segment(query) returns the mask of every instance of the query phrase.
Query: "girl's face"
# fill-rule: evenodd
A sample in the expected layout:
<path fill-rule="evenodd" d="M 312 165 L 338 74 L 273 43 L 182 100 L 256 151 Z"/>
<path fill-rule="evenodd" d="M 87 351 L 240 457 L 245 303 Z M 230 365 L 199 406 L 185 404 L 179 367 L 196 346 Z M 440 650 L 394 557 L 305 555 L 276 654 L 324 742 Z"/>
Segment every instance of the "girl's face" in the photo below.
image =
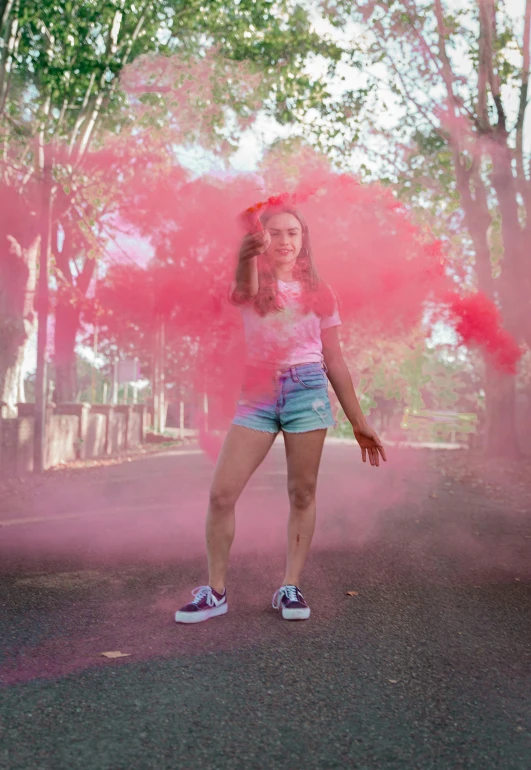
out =
<path fill-rule="evenodd" d="M 292 214 L 284 212 L 272 216 L 265 225 L 265 228 L 269 233 L 271 237 L 271 243 L 266 252 L 266 253 L 273 261 L 276 267 L 288 268 L 290 265 L 294 265 L 302 247 L 302 226 L 296 217 Z"/>

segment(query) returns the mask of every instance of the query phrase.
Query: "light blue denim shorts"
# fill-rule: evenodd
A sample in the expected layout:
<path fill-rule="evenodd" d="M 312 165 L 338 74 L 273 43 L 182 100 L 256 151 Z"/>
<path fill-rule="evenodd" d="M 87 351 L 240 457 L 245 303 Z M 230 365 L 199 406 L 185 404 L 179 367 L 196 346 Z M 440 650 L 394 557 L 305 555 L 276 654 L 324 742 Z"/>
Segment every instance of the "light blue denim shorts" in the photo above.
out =
<path fill-rule="evenodd" d="M 332 427 L 335 423 L 332 414 L 328 391 L 328 381 L 323 364 L 311 363 L 294 366 L 272 374 L 248 369 L 233 424 L 259 431 L 277 434 L 281 430 L 288 433 L 300 433 Z"/>

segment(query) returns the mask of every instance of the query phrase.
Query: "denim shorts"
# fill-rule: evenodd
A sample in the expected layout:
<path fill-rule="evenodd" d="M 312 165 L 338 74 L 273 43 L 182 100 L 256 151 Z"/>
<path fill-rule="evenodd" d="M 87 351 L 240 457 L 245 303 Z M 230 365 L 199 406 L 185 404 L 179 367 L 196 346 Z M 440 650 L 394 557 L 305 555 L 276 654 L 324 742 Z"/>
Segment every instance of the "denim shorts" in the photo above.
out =
<path fill-rule="evenodd" d="M 248 369 L 233 424 L 259 431 L 276 434 L 281 430 L 288 433 L 300 433 L 332 427 L 335 423 L 332 414 L 328 391 L 328 382 L 323 365 L 318 363 L 310 363 L 290 367 L 272 374 L 255 369 Z"/>

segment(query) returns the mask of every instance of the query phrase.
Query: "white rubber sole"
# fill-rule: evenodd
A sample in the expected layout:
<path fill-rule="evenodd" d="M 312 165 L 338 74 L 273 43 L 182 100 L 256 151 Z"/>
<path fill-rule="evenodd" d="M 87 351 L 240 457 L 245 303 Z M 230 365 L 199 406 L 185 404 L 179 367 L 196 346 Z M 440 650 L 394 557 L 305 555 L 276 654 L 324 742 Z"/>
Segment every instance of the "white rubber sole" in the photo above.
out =
<path fill-rule="evenodd" d="M 190 624 L 202 622 L 214 617 L 226 614 L 228 610 L 228 603 L 224 603 L 224 604 L 204 610 L 196 612 L 187 612 L 177 611 L 175 615 L 175 621 L 178 623 Z"/>
<path fill-rule="evenodd" d="M 282 608 L 282 615 L 283 619 L 290 620 L 304 620 L 309 619 L 311 612 L 309 607 L 304 609 L 296 609 Z"/>

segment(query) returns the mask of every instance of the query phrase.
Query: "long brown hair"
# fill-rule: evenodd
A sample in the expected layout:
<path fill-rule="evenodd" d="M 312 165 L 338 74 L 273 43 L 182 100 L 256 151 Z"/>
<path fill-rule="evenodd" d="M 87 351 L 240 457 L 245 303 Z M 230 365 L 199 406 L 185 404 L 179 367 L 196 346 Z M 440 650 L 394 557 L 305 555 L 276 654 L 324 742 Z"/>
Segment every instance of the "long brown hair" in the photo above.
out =
<path fill-rule="evenodd" d="M 282 213 L 290 214 L 296 218 L 301 226 L 302 232 L 302 245 L 293 272 L 293 278 L 301 283 L 303 307 L 305 314 L 313 310 L 320 317 L 332 314 L 335 304 L 335 299 L 331 290 L 320 278 L 314 261 L 308 225 L 302 215 L 295 209 L 288 206 L 269 207 L 261 216 L 260 220 L 264 229 L 272 216 Z M 278 312 L 282 310 L 277 298 L 278 286 L 272 259 L 266 254 L 261 254 L 258 258 L 259 291 L 254 300 L 254 307 L 259 315 L 264 316 L 272 312 Z"/>

